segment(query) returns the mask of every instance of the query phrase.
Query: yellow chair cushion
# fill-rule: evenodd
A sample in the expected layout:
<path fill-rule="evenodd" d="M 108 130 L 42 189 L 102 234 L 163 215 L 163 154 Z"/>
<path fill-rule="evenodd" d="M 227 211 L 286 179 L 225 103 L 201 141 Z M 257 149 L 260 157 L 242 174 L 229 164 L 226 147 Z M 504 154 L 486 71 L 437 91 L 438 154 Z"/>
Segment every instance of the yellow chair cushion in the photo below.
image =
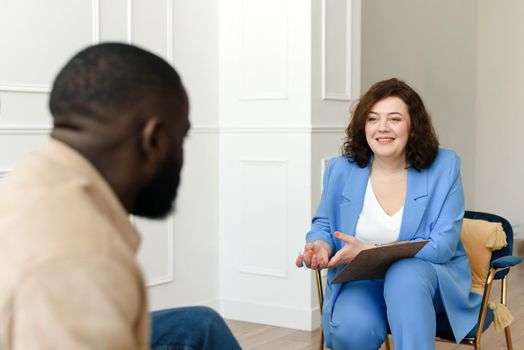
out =
<path fill-rule="evenodd" d="M 487 276 L 489 272 L 491 255 L 493 250 L 497 250 L 507 245 L 506 240 L 506 236 L 502 228 L 501 223 L 489 222 L 484 220 L 470 219 L 464 219 L 461 234 L 461 238 L 467 255 L 469 260 L 472 273 L 472 287 L 471 291 L 482 295 Z"/>

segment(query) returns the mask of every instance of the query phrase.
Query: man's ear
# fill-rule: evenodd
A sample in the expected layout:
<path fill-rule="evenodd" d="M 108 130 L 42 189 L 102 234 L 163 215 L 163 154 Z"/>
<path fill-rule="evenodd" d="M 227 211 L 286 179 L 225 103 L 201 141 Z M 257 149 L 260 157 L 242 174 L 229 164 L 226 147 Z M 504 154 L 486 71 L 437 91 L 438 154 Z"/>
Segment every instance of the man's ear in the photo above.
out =
<path fill-rule="evenodd" d="M 140 146 L 146 162 L 156 166 L 164 161 L 168 152 L 168 142 L 164 123 L 157 117 L 152 117 L 147 120 L 141 131 L 141 142 Z"/>

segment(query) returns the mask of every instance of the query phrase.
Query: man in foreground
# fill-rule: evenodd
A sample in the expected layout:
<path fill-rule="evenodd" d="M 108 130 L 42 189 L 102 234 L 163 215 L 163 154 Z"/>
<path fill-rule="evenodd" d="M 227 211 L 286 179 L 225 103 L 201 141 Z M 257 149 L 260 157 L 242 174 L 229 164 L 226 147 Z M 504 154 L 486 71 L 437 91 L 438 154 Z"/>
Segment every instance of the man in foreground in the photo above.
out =
<path fill-rule="evenodd" d="M 50 141 L 40 150 L 22 159 L 7 178 L 0 182 L 0 349 L 239 349 L 238 344 L 220 316 L 210 309 L 199 307 L 164 310 L 152 314 L 150 323 L 143 277 L 135 259 L 140 239 L 138 233 L 128 220 L 129 214 L 151 218 L 162 218 L 169 214 L 177 192 L 183 160 L 183 142 L 190 125 L 188 119 L 188 98 L 177 72 L 164 60 L 144 50 L 125 44 L 108 43 L 92 46 L 82 51 L 70 60 L 57 76 L 50 96 L 50 109 L 55 122 Z"/>

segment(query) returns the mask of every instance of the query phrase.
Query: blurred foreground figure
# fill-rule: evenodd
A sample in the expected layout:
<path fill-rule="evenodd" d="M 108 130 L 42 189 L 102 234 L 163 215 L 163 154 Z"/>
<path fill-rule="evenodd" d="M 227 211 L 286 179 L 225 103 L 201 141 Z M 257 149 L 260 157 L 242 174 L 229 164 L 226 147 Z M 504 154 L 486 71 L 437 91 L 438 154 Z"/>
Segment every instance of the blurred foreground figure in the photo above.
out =
<path fill-rule="evenodd" d="M 153 312 L 150 324 L 144 280 L 135 258 L 140 240 L 139 234 L 127 218 L 129 214 L 151 218 L 162 218 L 170 213 L 177 192 L 183 160 L 183 142 L 189 128 L 187 94 L 176 71 L 164 60 L 142 49 L 126 44 L 108 43 L 88 47 L 72 58 L 56 77 L 50 99 L 50 109 L 55 122 L 50 141 L 39 150 L 21 159 L 8 177 L 0 182 L 0 349 L 239 349 L 238 344 L 220 316 L 209 308 L 191 307 Z"/>

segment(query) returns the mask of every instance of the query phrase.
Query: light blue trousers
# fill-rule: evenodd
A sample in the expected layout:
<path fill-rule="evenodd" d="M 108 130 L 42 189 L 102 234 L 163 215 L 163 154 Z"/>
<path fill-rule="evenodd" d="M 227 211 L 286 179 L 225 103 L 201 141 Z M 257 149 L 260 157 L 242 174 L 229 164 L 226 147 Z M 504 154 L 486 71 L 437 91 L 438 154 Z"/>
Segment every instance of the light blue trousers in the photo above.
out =
<path fill-rule="evenodd" d="M 330 336 L 330 342 L 334 350 L 355 350 L 379 349 L 385 338 L 389 327 L 392 334 L 396 350 L 424 350 L 435 349 L 436 321 L 436 315 L 444 312 L 439 294 L 437 275 L 430 263 L 416 258 L 399 260 L 390 267 L 384 279 L 356 281 L 344 284 L 335 302 L 330 325 L 323 325 L 326 336 Z"/>

